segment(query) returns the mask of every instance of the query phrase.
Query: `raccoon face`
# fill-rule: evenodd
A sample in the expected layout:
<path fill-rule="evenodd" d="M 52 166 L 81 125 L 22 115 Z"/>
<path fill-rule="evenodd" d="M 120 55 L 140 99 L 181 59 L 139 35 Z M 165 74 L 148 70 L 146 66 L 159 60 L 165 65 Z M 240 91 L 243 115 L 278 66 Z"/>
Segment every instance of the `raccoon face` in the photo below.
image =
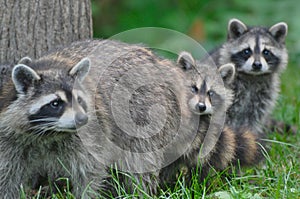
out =
<path fill-rule="evenodd" d="M 231 104 L 233 96 L 231 92 L 224 87 L 222 80 L 229 84 L 229 83 L 233 81 L 235 73 L 235 69 L 233 64 L 228 64 L 221 66 L 218 70 L 214 70 L 213 66 L 203 65 L 196 62 L 190 54 L 186 52 L 182 52 L 179 56 L 177 61 L 180 66 L 186 71 L 191 69 L 195 69 L 186 76 L 190 78 L 191 84 L 189 89 L 191 93 L 188 103 L 190 109 L 194 114 L 201 115 L 212 115 L 216 109 L 218 109 L 222 106 L 228 107 Z M 217 75 L 221 75 L 221 82 Z M 196 69 L 196 64 L 199 66 Z"/>
<path fill-rule="evenodd" d="M 191 111 L 196 114 L 199 115 L 204 115 L 209 114 L 210 116 L 213 112 L 213 107 L 212 103 L 213 97 L 219 97 L 217 96 L 213 96 L 216 94 L 214 90 L 208 89 L 208 86 L 206 81 L 205 79 L 194 83 L 195 84 L 191 85 L 191 92 L 192 92 L 194 96 L 190 99 L 188 103 Z"/>
<path fill-rule="evenodd" d="M 30 67 L 22 63 L 15 66 L 12 72 L 12 79 L 18 95 L 15 104 L 24 105 L 24 107 L 19 107 L 25 110 L 28 121 L 29 131 L 34 133 L 43 134 L 51 132 L 73 132 L 88 122 L 87 108 L 86 95 L 81 84 L 88 72 L 90 67 L 90 59 L 84 58 L 68 72 L 64 71 L 60 71 L 55 69 L 51 70 L 34 70 Z"/>
<path fill-rule="evenodd" d="M 287 59 L 287 53 L 285 47 L 285 38 L 287 34 L 287 24 L 282 22 L 275 25 L 268 29 L 267 28 L 257 27 L 248 28 L 247 26 L 240 21 L 236 19 L 229 20 L 228 29 L 228 41 L 221 50 L 221 54 L 220 63 L 227 63 L 231 62 L 235 64 L 237 71 L 243 73 L 253 75 L 260 75 L 265 74 L 272 73 L 278 70 L 282 67 L 286 65 Z"/>

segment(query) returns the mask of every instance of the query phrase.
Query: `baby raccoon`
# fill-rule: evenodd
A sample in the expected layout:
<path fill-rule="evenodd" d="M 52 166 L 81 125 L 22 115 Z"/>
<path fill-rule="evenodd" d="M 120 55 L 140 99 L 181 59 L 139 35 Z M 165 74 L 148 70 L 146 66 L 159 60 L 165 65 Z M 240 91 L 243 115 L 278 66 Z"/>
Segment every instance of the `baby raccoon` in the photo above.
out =
<path fill-rule="evenodd" d="M 96 161 L 83 145 L 79 136 L 77 130 L 86 125 L 91 119 L 87 114 L 89 106 L 86 95 L 87 94 L 82 84 L 85 80 L 90 68 L 90 60 L 86 58 L 81 60 L 68 69 L 63 67 L 66 63 L 60 60 L 52 60 L 52 62 L 31 62 L 30 66 L 23 64 L 29 60 L 25 59 L 11 69 L 7 70 L 5 76 L 7 81 L 3 83 L 1 90 L 0 101 L 1 106 L 0 111 L 0 189 L 1 197 L 6 198 L 20 198 L 21 188 L 28 192 L 33 189 L 39 189 L 39 187 L 50 184 L 54 189 L 57 185 L 60 189 L 64 182 L 60 178 L 69 178 L 73 192 L 77 198 L 83 196 L 84 198 L 88 197 L 84 190 L 90 185 L 94 189 L 100 189 L 104 177 L 107 176 L 105 168 L 100 162 Z"/>
<path fill-rule="evenodd" d="M 269 28 L 261 27 L 249 27 L 237 19 L 231 19 L 228 24 L 228 39 L 221 47 L 212 52 L 210 56 L 218 67 L 228 63 L 234 63 L 236 70 L 236 74 L 233 82 L 228 85 L 233 90 L 235 94 L 233 102 L 227 113 L 227 124 L 235 128 L 242 126 L 248 126 L 255 132 L 261 133 L 263 125 L 269 120 L 269 116 L 274 107 L 278 96 L 280 83 L 280 75 L 286 68 L 288 60 L 288 56 L 285 44 L 285 39 L 287 34 L 288 28 L 287 24 L 283 22 L 278 23 Z"/>
<path fill-rule="evenodd" d="M 230 84 L 235 74 L 235 67 L 231 64 L 227 64 L 220 66 L 217 71 L 211 66 L 196 62 L 190 54 L 186 52 L 182 52 L 178 58 L 178 63 L 186 72 L 186 80 L 191 82 L 189 90 L 192 94 L 188 102 L 189 108 L 195 115 L 200 116 L 199 121 L 199 129 L 194 141 L 187 150 L 184 155 L 168 166 L 162 169 L 160 176 L 164 187 L 164 183 L 171 186 L 175 181 L 181 171 L 189 181 L 192 173 L 197 167 L 201 172 L 201 180 L 206 176 L 208 171 L 211 167 L 218 170 L 222 170 L 231 164 L 235 164 L 239 161 L 241 165 L 255 165 L 261 158 L 261 151 L 258 143 L 259 137 L 248 128 L 239 128 L 234 131 L 227 125 L 223 128 L 216 119 L 215 115 L 221 115 L 225 118 L 225 112 L 231 104 L 233 99 L 233 94 L 232 90 L 225 87 L 221 79 L 223 79 L 226 84 Z M 209 153 L 204 157 L 200 159 L 200 153 L 204 148 L 205 141 L 211 144 Z M 220 136 L 213 137 L 205 140 L 205 136 L 210 133 L 215 130 L 214 134 L 220 132 Z M 218 72 L 221 76 L 221 78 L 217 78 Z"/>

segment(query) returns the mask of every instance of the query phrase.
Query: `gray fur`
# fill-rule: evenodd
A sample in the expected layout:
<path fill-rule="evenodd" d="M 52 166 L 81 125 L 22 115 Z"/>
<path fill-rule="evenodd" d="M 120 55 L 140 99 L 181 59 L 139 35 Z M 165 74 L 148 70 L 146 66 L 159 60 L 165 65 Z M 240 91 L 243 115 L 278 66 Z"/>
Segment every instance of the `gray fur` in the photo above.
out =
<path fill-rule="evenodd" d="M 32 86 L 35 80 L 36 81 L 40 80 L 40 76 L 33 70 L 29 67 L 23 64 L 19 64 L 15 66 L 12 73 L 12 79 L 14 83 L 16 89 L 18 93 L 23 94 L 27 88 L 28 87 Z"/>
<path fill-rule="evenodd" d="M 101 169 L 95 168 L 95 172 L 99 171 L 99 175 L 95 174 L 93 168 L 97 162 L 107 165 L 116 165 L 118 169 L 131 174 L 138 182 L 142 181 L 142 187 L 150 194 L 156 193 L 159 170 L 175 156 L 182 154 L 186 147 L 186 138 L 190 139 L 194 138 L 187 133 L 196 133 L 192 130 L 199 125 L 187 106 L 187 99 L 189 99 L 190 92 L 185 89 L 189 85 L 181 68 L 177 67 L 175 63 L 160 58 L 144 47 L 106 40 L 94 40 L 74 43 L 70 46 L 53 51 L 39 59 L 31 62 L 29 66 L 39 72 L 44 71 L 43 76 L 51 76 L 60 78 L 59 71 L 63 70 L 62 80 L 69 84 L 71 79 L 67 76 L 75 74 L 77 67 L 71 68 L 84 59 L 89 59 L 92 66 L 84 81 L 74 88 L 82 90 L 86 93 L 85 101 L 90 105 L 89 120 L 88 124 L 80 128 L 78 132 L 62 150 L 69 150 L 74 153 L 62 152 L 61 157 L 67 168 L 72 167 L 71 182 L 81 180 L 79 184 L 84 186 L 91 176 L 100 176 L 107 175 Z M 22 164 L 19 159 L 10 159 L 13 154 L 19 155 L 26 146 L 26 142 L 35 146 L 44 154 L 48 152 L 55 158 L 56 151 L 43 143 L 35 141 L 29 136 L 24 142 L 25 137 L 17 137 L 20 142 L 18 150 L 13 148 L 3 155 L 11 162 L 15 162 L 15 166 Z M 19 115 L 16 111 L 21 105 L 25 111 L 27 105 L 35 101 L 23 98 L 11 103 L 7 110 L 1 113 L 1 118 L 10 119 L 15 116 L 20 126 L 27 123 L 26 111 Z M 49 161 L 54 162 L 47 167 L 40 167 L 41 163 L 34 158 L 29 159 L 35 164 L 29 169 L 21 169 L 28 177 L 32 177 L 34 171 L 49 172 L 53 170 L 55 161 L 45 156 L 44 164 Z M 0 191 L 7 189 L 7 194 L 12 194 L 18 187 L 22 183 L 28 186 L 28 182 L 16 177 L 11 175 L 12 184 L 0 184 Z M 7 127 L 1 122 L 3 135 L 8 134 L 16 134 L 15 126 Z M 133 191 L 136 187 L 124 176 L 122 183 Z M 60 175 L 71 177 L 61 171 L 54 174 L 48 172 L 49 176 L 54 178 Z M 167 150 L 175 153 L 166 159 L 163 153 Z M 13 146 L 11 142 L 6 142 L 6 138 L 3 138 L 2 146 Z M 54 78 L 42 89 L 47 90 Z M 90 176 L 81 172 L 90 172 L 94 175 Z M 61 143 L 62 145 L 69 140 L 64 138 Z M 77 161 L 78 166 L 74 166 L 73 158 Z M 53 139 L 59 139 L 59 135 L 53 135 Z M 24 128 L 21 128 L 19 134 L 23 134 Z M 128 99 L 127 90 L 131 94 Z M 86 168 L 79 167 L 82 163 Z M 82 189 L 75 193 L 81 194 Z M 98 178 L 95 183 L 100 183 Z M 68 158 L 69 154 L 73 159 Z M 144 84 L 139 85 L 140 81 Z M 45 150 L 49 148 L 50 152 Z M 171 144 L 174 140 L 175 144 Z"/>
<path fill-rule="evenodd" d="M 187 183 L 191 182 L 192 173 L 198 173 L 200 181 L 204 179 L 211 168 L 215 171 L 223 170 L 230 165 L 237 165 L 246 166 L 258 164 L 262 157 L 262 151 L 260 147 L 262 143 L 259 136 L 251 131 L 251 128 L 246 126 L 236 129 L 232 129 L 221 121 L 225 122 L 225 112 L 231 105 L 234 95 L 233 91 L 229 87 L 224 87 L 222 79 L 226 85 L 232 83 L 235 72 L 234 64 L 226 64 L 221 66 L 216 70 L 213 65 L 208 65 L 192 60 L 192 56 L 189 53 L 185 52 L 179 55 L 177 62 L 186 72 L 186 79 L 194 85 L 202 85 L 205 81 L 206 90 L 196 89 L 192 86 L 191 92 L 193 93 L 191 101 L 195 98 L 204 104 L 211 103 L 212 107 L 212 112 L 201 111 L 197 113 L 196 110 L 193 110 L 194 104 L 190 108 L 195 115 L 200 115 L 199 122 L 199 128 L 196 137 L 186 152 L 174 162 L 161 170 L 160 175 L 162 187 L 167 186 L 174 185 L 181 174 Z M 214 91 L 214 95 L 210 96 L 210 91 Z M 206 98 L 211 98 L 211 100 L 203 100 Z M 222 78 L 218 77 L 218 72 Z M 220 120 L 223 116 L 223 120 Z"/>
<path fill-rule="evenodd" d="M 160 169 L 175 160 L 172 164 L 175 168 L 180 167 L 181 163 L 194 167 L 198 160 L 201 147 L 209 128 L 213 128 L 213 133 L 218 133 L 219 126 L 213 124 L 209 127 L 211 116 L 207 115 L 201 116 L 192 112 L 189 106 L 189 100 L 195 97 L 191 90 L 193 84 L 201 85 L 204 80 L 208 82 L 207 86 L 215 91 L 217 95 L 214 102 L 214 114 L 219 113 L 223 115 L 232 102 L 232 91 L 228 88 L 224 88 L 221 78 L 215 75 L 220 71 L 222 77 L 228 82 L 232 81 L 232 77 L 235 73 L 230 70 L 230 64 L 219 70 L 193 61 L 189 64 L 193 67 L 182 68 L 181 64 L 177 65 L 171 61 L 160 58 L 144 47 L 107 40 L 94 40 L 77 42 L 68 47 L 59 49 L 27 64 L 39 75 L 42 74 L 40 92 L 52 92 L 51 87 L 58 87 L 57 80 L 62 81 L 69 86 L 85 94 L 84 100 L 88 105 L 88 124 L 78 129 L 76 134 L 56 134 L 45 137 L 32 135 L 28 125 L 28 107 L 36 100 L 33 89 L 28 89 L 25 96 L 17 96 L 14 89 L 4 89 L 6 93 L 14 93 L 14 97 L 4 101 L 10 104 L 1 110 L 0 117 L 5 119 L 0 121 L 1 138 L 0 143 L 2 150 L 0 161 L 0 174 L 3 180 L 0 184 L 0 191 L 7 194 L 7 197 L 18 197 L 16 194 L 21 184 L 28 189 L 40 184 L 40 176 L 46 176 L 53 179 L 63 176 L 70 177 L 76 196 L 80 196 L 84 187 L 93 179 L 92 188 L 97 189 L 102 186 L 103 177 L 107 176 L 104 170 L 105 165 L 115 165 L 120 169 L 131 174 L 138 182 L 142 180 L 142 187 L 151 194 L 155 194 L 160 179 L 169 180 L 168 176 L 159 178 Z M 216 160 L 212 164 L 219 168 L 224 168 L 233 158 L 235 153 L 234 140 L 228 138 L 229 142 L 218 141 L 215 137 L 210 137 L 208 143 L 218 143 L 207 156 L 202 158 L 203 166 L 211 162 L 211 158 L 220 155 L 223 161 L 219 164 Z M 73 74 L 77 71 L 73 67 L 81 61 L 89 59 L 91 67 L 87 76 L 85 72 L 78 74 L 84 78 L 74 82 Z M 57 158 L 69 169 L 71 175 L 62 168 Z M 166 176 L 173 175 L 175 169 L 167 170 Z M 128 183 L 125 187 L 134 190 L 134 184 Z M 124 176 L 122 183 L 131 182 Z M 224 149 L 224 153 L 219 153 L 219 148 Z M 28 179 L 34 179 L 34 185 Z M 19 111 L 21 106 L 24 111 Z M 77 105 L 81 103 L 75 101 Z M 11 171 L 11 175 L 6 174 Z"/>
<path fill-rule="evenodd" d="M 160 58 L 147 49 L 143 47 L 135 45 L 130 45 L 119 42 L 106 40 L 100 41 L 90 41 L 80 42 L 66 49 L 62 49 L 59 53 L 51 54 L 43 58 L 44 60 L 51 59 L 79 59 L 78 54 L 82 53 L 82 56 L 87 57 L 91 60 L 92 67 L 90 73 L 91 77 L 95 83 L 88 85 L 92 88 L 96 88 L 95 97 L 95 111 L 101 128 L 99 130 L 112 136 L 110 142 L 114 158 L 111 159 L 112 164 L 117 163 L 117 168 L 130 174 L 138 181 L 142 181 L 142 186 L 148 193 L 153 194 L 157 192 L 158 178 L 159 170 L 169 161 L 186 147 L 182 137 L 183 135 L 187 137 L 182 131 L 188 131 L 199 124 L 189 121 L 193 119 L 187 105 L 188 93 L 185 88 L 189 85 L 185 80 L 183 71 L 172 62 Z M 127 188 L 133 189 L 135 187 L 125 178 L 123 182 Z M 163 155 L 166 149 L 175 153 L 167 158 Z M 76 51 L 81 50 L 75 57 L 69 56 L 73 50 Z M 179 137 L 176 143 L 180 143 L 180 147 L 170 143 L 177 137 Z M 98 151 L 91 147 L 90 150 L 98 158 Z M 186 129 L 180 130 L 180 126 L 186 126 Z M 84 45 L 86 49 L 81 49 Z M 163 110 L 159 108 L 163 106 Z"/>
<path fill-rule="evenodd" d="M 233 103 L 227 113 L 227 124 L 234 128 L 238 128 L 242 126 L 246 126 L 251 127 L 253 132 L 261 133 L 263 124 L 265 124 L 269 117 L 276 103 L 276 100 L 278 96 L 280 84 L 280 75 L 286 68 L 288 60 L 288 55 L 285 46 L 285 39 L 287 32 L 287 25 L 283 22 L 276 24 L 270 28 L 258 27 L 248 27 L 240 21 L 236 19 L 229 20 L 228 29 L 228 41 L 211 53 L 209 59 L 205 59 L 200 62 L 206 62 L 212 59 L 218 67 L 229 62 L 235 64 L 236 70 L 236 75 L 234 81 L 230 84 L 226 84 L 234 91 L 235 95 Z M 251 48 L 253 54 L 252 58 L 260 62 L 257 63 L 262 63 L 262 67 L 261 71 L 251 71 L 252 69 L 242 63 L 232 56 L 246 48 Z M 263 50 L 266 49 L 274 55 L 277 60 L 268 62 L 266 58 L 263 57 Z M 259 49 L 259 54 L 255 54 L 255 50 L 251 46 L 255 46 L 257 41 L 262 43 Z"/>
<path fill-rule="evenodd" d="M 49 54 L 40 59 L 35 64 L 40 65 L 58 60 L 72 66 L 87 56 L 90 60 L 92 66 L 88 76 L 91 81 L 84 83 L 94 97 L 91 102 L 95 108 L 94 113 L 98 120 L 97 124 L 86 125 L 91 129 L 84 129 L 86 133 L 79 136 L 88 150 L 97 160 L 104 161 L 99 148 L 95 148 L 101 138 L 98 134 L 108 135 L 109 139 L 106 151 L 110 151 L 114 154 L 106 161 L 112 164 L 116 163 L 118 168 L 133 175 L 136 180 L 142 179 L 142 187 L 151 194 L 156 193 L 158 184 L 161 179 L 170 180 L 166 178 L 158 178 L 160 169 L 176 160 L 172 165 L 178 166 L 178 159 L 182 154 L 184 164 L 187 158 L 192 161 L 190 165 L 195 165 L 198 161 L 202 144 L 210 123 L 210 116 L 204 116 L 200 118 L 198 114 L 192 113 L 188 102 L 194 95 L 191 91 L 192 85 L 205 79 L 208 83 L 208 87 L 216 91 L 218 95 L 214 104 L 215 110 L 223 114 L 232 101 L 232 92 L 224 87 L 221 78 L 217 76 L 218 70 L 206 65 L 202 66 L 195 72 L 195 62 L 192 56 L 188 56 L 191 62 L 188 67 L 183 68 L 168 60 L 161 59 L 144 47 L 107 40 L 96 40 L 79 42 L 65 48 Z M 223 77 L 228 77 L 229 82 L 234 74 L 232 66 L 228 65 L 221 69 Z M 133 189 L 134 187 L 126 177 L 120 182 L 127 183 L 125 187 Z M 216 138 L 209 138 L 209 143 L 217 142 Z M 203 159 L 203 163 L 208 162 L 210 154 Z M 96 131 L 91 125 L 99 125 Z M 213 131 L 217 131 L 217 125 Z M 231 152 L 230 157 L 235 154 Z"/>
<path fill-rule="evenodd" d="M 54 69 L 58 63 L 49 63 L 44 67 L 40 67 L 39 62 L 32 61 L 30 66 L 19 64 L 15 66 L 10 77 L 4 86 L 0 98 L 6 106 L 2 107 L 0 114 L 0 187 L 1 197 L 6 198 L 19 198 L 21 186 L 27 192 L 32 189 L 37 189 L 45 183 L 48 184 L 48 179 L 52 184 L 48 186 L 53 186 L 57 179 L 61 177 L 65 177 L 70 179 L 72 190 L 76 197 L 75 198 L 93 196 L 88 193 L 84 193 L 85 188 L 89 193 L 90 189 L 98 190 L 102 188 L 104 179 L 107 175 L 104 164 L 96 160 L 86 148 L 83 144 L 82 140 L 74 130 L 67 131 L 54 129 L 50 130 L 51 125 L 55 127 L 55 123 L 51 124 L 51 118 L 47 124 L 35 125 L 30 124 L 30 108 L 36 101 L 38 97 L 57 92 L 63 88 L 72 88 L 76 84 L 75 77 L 68 76 L 68 68 L 61 67 Z M 72 104 L 78 106 L 77 99 Z M 90 183 L 90 188 L 87 187 Z"/>
<path fill-rule="evenodd" d="M 240 21 L 241 20 L 235 19 L 231 19 L 228 24 L 228 39 L 235 39 L 239 37 L 247 31 L 247 26 Z"/>
<path fill-rule="evenodd" d="M 77 80 L 80 82 L 82 82 L 86 76 L 89 72 L 90 68 L 90 60 L 87 58 L 83 58 L 85 59 L 82 59 L 79 63 L 75 65 L 69 73 L 70 76 L 76 76 Z"/>
<path fill-rule="evenodd" d="M 199 125 L 195 138 L 185 153 L 174 162 L 161 170 L 160 174 L 161 184 L 163 187 L 173 185 L 181 171 L 188 181 L 191 180 L 191 174 L 197 167 L 201 173 L 201 180 L 205 177 L 210 167 L 217 169 L 223 169 L 235 160 L 236 151 L 235 137 L 231 130 L 223 127 L 222 118 L 225 119 L 225 112 L 231 104 L 233 99 L 233 92 L 224 86 L 222 79 L 230 82 L 236 71 L 231 63 L 223 66 L 218 69 L 210 65 L 204 64 L 194 61 L 192 56 L 188 52 L 184 52 L 179 55 L 177 62 L 182 67 L 186 74 L 186 78 L 189 82 L 190 86 L 191 97 L 188 102 L 191 109 L 195 116 L 200 116 L 198 121 Z M 200 112 L 194 107 L 199 102 L 212 107 L 212 112 Z M 201 86 L 205 81 L 205 90 L 201 91 Z M 223 135 L 225 135 L 226 139 L 218 140 Z M 208 96 L 210 92 L 214 92 L 212 96 Z M 197 87 L 196 91 L 194 87 Z M 221 135 L 219 138 L 219 132 Z"/>

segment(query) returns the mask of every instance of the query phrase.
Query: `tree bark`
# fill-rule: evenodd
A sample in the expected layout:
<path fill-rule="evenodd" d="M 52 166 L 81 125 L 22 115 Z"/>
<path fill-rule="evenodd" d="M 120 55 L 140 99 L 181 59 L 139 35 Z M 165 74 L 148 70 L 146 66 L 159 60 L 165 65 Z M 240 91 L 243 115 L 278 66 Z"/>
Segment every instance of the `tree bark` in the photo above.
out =
<path fill-rule="evenodd" d="M 32 58 L 39 58 L 43 53 L 61 45 L 65 45 L 75 41 L 90 38 L 92 37 L 92 28 L 91 5 L 90 0 L 0 0 L 0 63 L 15 63 L 21 58 L 25 56 Z"/>

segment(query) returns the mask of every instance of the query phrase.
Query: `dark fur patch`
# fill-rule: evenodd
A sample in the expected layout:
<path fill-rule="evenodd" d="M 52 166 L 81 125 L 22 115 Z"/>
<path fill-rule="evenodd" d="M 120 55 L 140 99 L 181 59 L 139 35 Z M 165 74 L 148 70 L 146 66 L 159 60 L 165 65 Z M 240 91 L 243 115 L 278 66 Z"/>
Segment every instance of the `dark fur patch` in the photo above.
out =
<path fill-rule="evenodd" d="M 214 109 L 219 109 L 221 105 L 222 106 L 224 102 L 224 100 L 221 95 L 214 91 L 215 90 L 210 90 L 211 94 L 212 93 L 209 97 L 210 97 L 211 103 Z"/>
<path fill-rule="evenodd" d="M 246 42 L 249 35 L 251 37 L 255 36 L 255 44 L 256 42 L 253 52 L 250 48 L 246 48 L 235 54 L 232 54 L 230 58 L 232 62 L 236 65 L 237 68 L 240 68 L 253 54 L 255 58 L 255 60 L 261 56 L 263 56 L 268 64 L 270 66 L 271 70 L 275 71 L 280 63 L 280 59 L 274 55 L 270 50 L 268 54 L 264 54 L 264 50 L 267 50 L 265 49 L 260 49 L 260 46 L 258 45 L 261 35 L 266 35 L 273 42 L 271 43 L 275 45 L 275 47 L 279 47 L 276 41 L 273 37 L 268 31 L 267 29 L 260 27 L 249 28 L 249 32 L 243 34 L 243 36 L 239 39 L 241 43 L 242 42 Z"/>
<path fill-rule="evenodd" d="M 37 113 L 29 116 L 28 118 L 31 123 L 35 125 L 36 125 L 47 122 L 49 121 L 34 121 L 36 120 L 50 118 L 58 118 L 62 116 L 65 110 L 66 104 L 60 99 L 58 99 L 53 101 L 48 104 L 44 105 Z M 57 102 L 57 106 L 53 105 Z"/>
<path fill-rule="evenodd" d="M 205 97 L 207 94 L 207 85 L 205 79 L 202 83 L 202 84 L 199 91 L 200 95 L 204 95 Z"/>
<path fill-rule="evenodd" d="M 237 133 L 237 151 L 236 149 L 237 154 L 236 158 L 238 162 L 239 162 L 241 166 L 248 166 L 257 164 L 262 158 L 262 152 L 259 143 L 261 142 L 260 141 L 257 134 L 248 130 L 239 130 L 242 131 Z"/>
<path fill-rule="evenodd" d="M 225 127 L 222 132 L 217 143 L 215 147 L 215 152 L 213 153 L 209 162 L 209 164 L 215 168 L 216 169 L 225 169 L 233 160 L 236 154 L 236 145 L 237 139 L 236 141 L 235 135 L 229 128 Z"/>
<path fill-rule="evenodd" d="M 259 42 L 259 37 L 260 39 L 259 35 L 256 35 L 255 42 L 254 53 L 255 55 L 259 55 L 261 51 L 259 44 L 258 46 Z"/>
<path fill-rule="evenodd" d="M 268 54 L 263 53 L 263 56 L 270 67 L 271 70 L 275 71 L 277 70 L 280 63 L 280 59 L 274 55 L 270 50 L 268 53 Z"/>
<path fill-rule="evenodd" d="M 31 96 L 32 99 L 41 97 L 41 96 L 50 94 L 60 90 L 64 91 L 65 94 L 67 98 L 68 102 L 63 102 L 62 99 L 56 99 L 57 102 L 61 104 L 55 109 L 56 108 L 51 106 L 51 101 L 49 104 L 45 104 L 36 114 L 28 116 L 28 119 L 31 121 L 39 119 L 54 118 L 58 118 L 62 116 L 65 110 L 66 106 L 72 106 L 72 94 L 73 84 L 74 80 L 70 77 L 63 77 L 62 73 L 58 79 L 54 79 L 50 77 L 46 76 L 42 76 L 42 77 L 41 81 L 37 82 L 35 85 L 35 91 L 32 97 Z M 46 122 L 32 122 L 33 125 L 37 125 Z M 69 105 L 65 104 L 68 103 Z"/>
<path fill-rule="evenodd" d="M 238 68 L 242 67 L 247 60 L 251 57 L 253 52 L 252 51 L 250 48 L 247 48 L 235 54 L 231 55 L 231 60 L 235 65 Z"/>

